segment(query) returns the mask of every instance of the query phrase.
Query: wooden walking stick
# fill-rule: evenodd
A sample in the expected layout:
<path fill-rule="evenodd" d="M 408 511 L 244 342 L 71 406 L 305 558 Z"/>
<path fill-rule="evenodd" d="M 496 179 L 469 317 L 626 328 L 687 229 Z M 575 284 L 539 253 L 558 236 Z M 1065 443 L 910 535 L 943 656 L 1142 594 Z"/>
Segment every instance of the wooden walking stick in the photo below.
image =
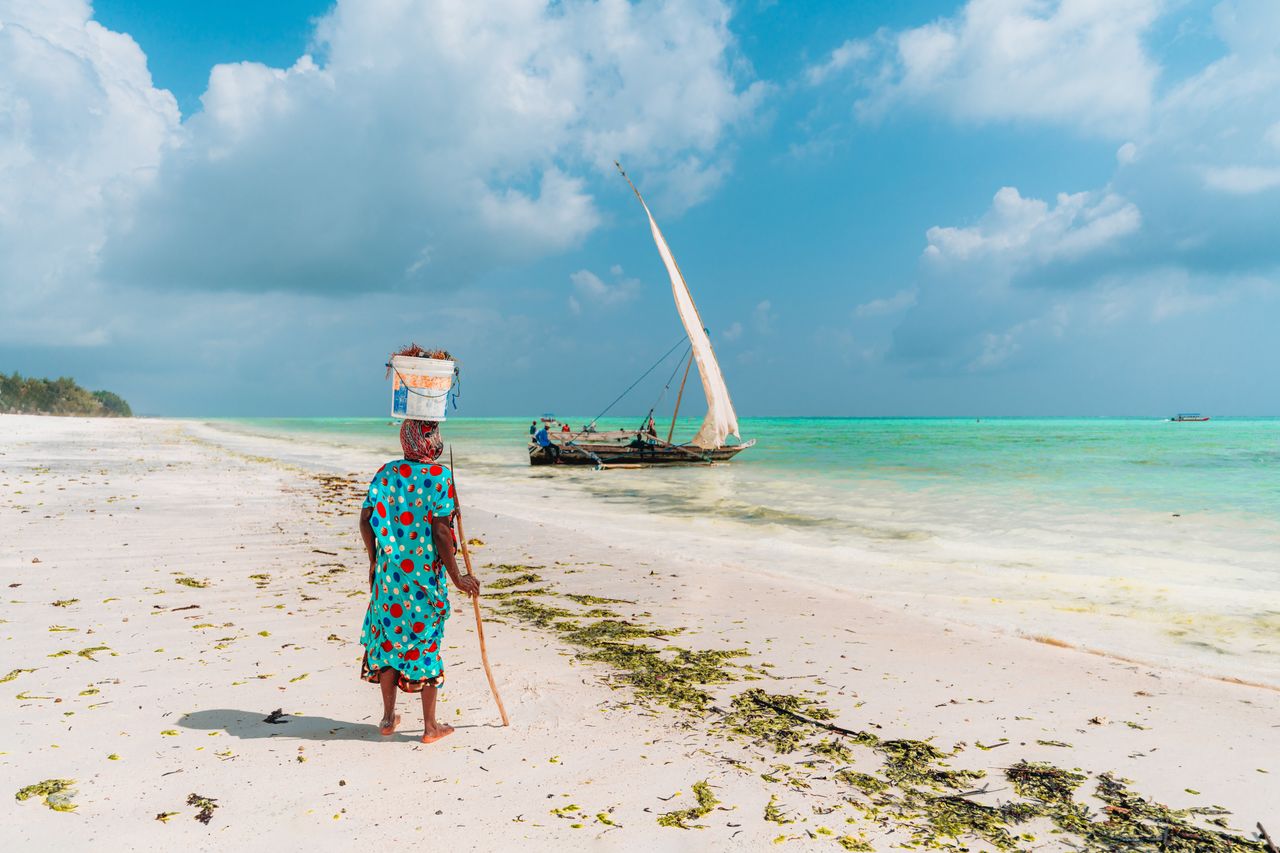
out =
<path fill-rule="evenodd" d="M 503 726 L 509 726 L 509 720 L 498 691 L 488 660 L 478 596 L 472 596 L 472 600 L 476 622 L 483 667 L 500 714 Z M 468 576 L 474 574 L 465 534 L 463 527 L 453 458 L 452 447 L 450 447 L 450 469 L 454 476 L 455 518 L 458 536 Z"/>

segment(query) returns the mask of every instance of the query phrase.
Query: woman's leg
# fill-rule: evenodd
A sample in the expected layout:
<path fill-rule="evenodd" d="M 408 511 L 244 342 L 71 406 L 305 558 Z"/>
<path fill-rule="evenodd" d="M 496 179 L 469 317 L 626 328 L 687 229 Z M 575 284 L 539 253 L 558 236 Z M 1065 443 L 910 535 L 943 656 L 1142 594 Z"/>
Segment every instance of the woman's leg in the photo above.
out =
<path fill-rule="evenodd" d="M 394 730 L 396 723 L 395 709 L 398 673 L 395 669 L 389 667 L 383 669 L 379 674 L 379 684 L 384 707 L 383 715 L 380 725 L 380 731 L 384 734 L 389 734 Z"/>
<path fill-rule="evenodd" d="M 440 723 L 436 720 L 435 713 L 438 689 L 434 686 L 426 686 L 422 693 L 422 697 L 424 724 L 424 734 L 421 742 L 429 743 L 439 739 L 453 732 L 453 728 L 449 725 Z"/>

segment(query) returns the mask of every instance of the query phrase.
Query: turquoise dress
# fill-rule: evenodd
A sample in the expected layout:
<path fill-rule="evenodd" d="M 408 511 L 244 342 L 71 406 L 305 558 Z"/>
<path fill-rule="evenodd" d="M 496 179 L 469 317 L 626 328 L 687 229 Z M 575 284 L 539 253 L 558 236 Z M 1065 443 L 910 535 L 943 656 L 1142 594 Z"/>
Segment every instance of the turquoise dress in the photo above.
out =
<path fill-rule="evenodd" d="M 362 679 L 376 683 L 382 670 L 390 668 L 398 672 L 398 687 L 407 693 L 443 683 L 443 666 L 440 654 L 445 621 L 451 613 L 444 567 L 432 540 L 432 520 L 453 515 L 456 498 L 450 469 L 441 465 L 400 459 L 386 463 L 372 479 L 363 506 L 372 510 L 369 522 L 376 541 L 376 566 L 373 587 L 360 638 L 366 649 L 362 663 Z"/>

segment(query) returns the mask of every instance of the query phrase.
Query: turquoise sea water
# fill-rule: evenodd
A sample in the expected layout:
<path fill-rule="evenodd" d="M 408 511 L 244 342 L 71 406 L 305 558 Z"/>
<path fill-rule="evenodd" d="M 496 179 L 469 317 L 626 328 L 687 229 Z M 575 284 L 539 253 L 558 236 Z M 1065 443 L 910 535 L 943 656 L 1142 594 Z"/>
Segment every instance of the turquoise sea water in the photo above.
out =
<path fill-rule="evenodd" d="M 559 521 L 566 531 L 655 550 L 655 556 L 782 573 L 855 591 L 888 606 L 1021 634 L 1046 635 L 1107 652 L 1280 685 L 1280 418 L 1218 418 L 1206 423 L 1174 423 L 1157 419 L 743 419 L 742 436 L 758 442 L 729 464 L 641 469 L 531 468 L 527 456 L 529 418 L 456 418 L 444 424 L 445 439 L 455 450 L 460 481 L 483 508 L 536 521 Z M 374 419 L 266 419 L 210 422 L 220 430 L 275 438 L 274 452 L 313 461 L 319 447 L 331 465 L 355 473 L 399 452 L 396 422 Z M 678 424 L 676 438 L 694 434 L 696 419 Z M 603 429 L 636 425 L 637 418 L 600 423 Z"/>
<path fill-rule="evenodd" d="M 1083 507 L 1138 509 L 1174 513 L 1220 513 L 1280 521 L 1280 418 L 1219 418 L 1206 423 L 1175 423 L 1154 419 L 951 419 L 877 418 L 873 419 L 751 418 L 741 421 L 741 434 L 758 442 L 727 467 L 759 480 L 825 482 L 835 489 L 850 490 L 869 483 L 890 484 L 907 491 L 965 494 L 1004 494 Z M 460 455 L 493 470 L 527 470 L 526 444 L 529 418 L 459 418 L 448 421 L 444 431 Z M 339 442 L 377 442 L 394 451 L 396 424 L 384 418 L 249 419 L 237 421 L 246 427 L 305 433 Z M 636 479 L 652 483 L 656 472 L 612 471 L 599 486 L 625 493 Z M 685 468 L 660 470 L 660 477 L 682 493 L 701 476 Z M 679 423 L 676 438 L 696 431 L 697 420 Z M 603 422 L 602 429 L 635 425 L 633 421 Z"/>

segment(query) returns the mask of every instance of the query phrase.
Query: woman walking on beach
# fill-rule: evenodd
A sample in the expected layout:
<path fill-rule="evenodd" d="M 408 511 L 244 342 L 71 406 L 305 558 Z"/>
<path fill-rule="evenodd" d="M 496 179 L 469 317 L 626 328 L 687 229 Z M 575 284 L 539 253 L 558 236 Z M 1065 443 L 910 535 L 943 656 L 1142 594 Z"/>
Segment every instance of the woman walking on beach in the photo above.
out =
<path fill-rule="evenodd" d="M 360 530 L 369 558 L 370 600 L 360 637 L 365 649 L 361 670 L 362 679 L 380 685 L 384 709 L 379 731 L 386 736 L 395 731 L 401 718 L 395 712 L 396 690 L 422 694 L 424 725 L 423 743 L 431 743 L 453 732 L 453 728 L 434 719 L 437 689 L 444 680 L 441 652 L 444 624 L 450 613 L 448 591 L 442 575 L 446 572 L 456 587 L 470 596 L 479 595 L 479 582 L 471 575 L 460 575 L 456 563 L 452 519 L 456 506 L 451 470 L 435 462 L 443 449 L 438 422 L 404 420 L 400 434 L 404 458 L 388 462 L 372 477 L 360 516 Z"/>

